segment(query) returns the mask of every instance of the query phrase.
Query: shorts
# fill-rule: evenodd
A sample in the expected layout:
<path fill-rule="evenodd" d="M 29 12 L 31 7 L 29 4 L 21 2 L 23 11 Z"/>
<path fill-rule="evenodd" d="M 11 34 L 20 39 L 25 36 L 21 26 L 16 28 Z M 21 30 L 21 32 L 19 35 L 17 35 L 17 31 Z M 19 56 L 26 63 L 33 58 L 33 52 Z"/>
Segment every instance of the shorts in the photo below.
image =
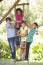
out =
<path fill-rule="evenodd" d="M 22 48 L 26 48 L 26 42 L 24 41 L 23 43 L 22 41 L 20 47 Z"/>

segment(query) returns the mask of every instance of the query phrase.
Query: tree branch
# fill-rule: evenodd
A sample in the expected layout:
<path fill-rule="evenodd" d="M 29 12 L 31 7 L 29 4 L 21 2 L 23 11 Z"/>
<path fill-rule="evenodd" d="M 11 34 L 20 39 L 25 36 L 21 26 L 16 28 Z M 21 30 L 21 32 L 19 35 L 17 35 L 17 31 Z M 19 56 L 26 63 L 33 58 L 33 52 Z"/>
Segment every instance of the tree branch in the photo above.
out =
<path fill-rule="evenodd" d="M 12 10 L 14 7 L 15 9 L 15 7 L 20 0 L 17 0 L 13 5 L 4 16 L 3 15 L 1 20 L 0 21 L 0 25 L 2 22 L 8 15 Z"/>

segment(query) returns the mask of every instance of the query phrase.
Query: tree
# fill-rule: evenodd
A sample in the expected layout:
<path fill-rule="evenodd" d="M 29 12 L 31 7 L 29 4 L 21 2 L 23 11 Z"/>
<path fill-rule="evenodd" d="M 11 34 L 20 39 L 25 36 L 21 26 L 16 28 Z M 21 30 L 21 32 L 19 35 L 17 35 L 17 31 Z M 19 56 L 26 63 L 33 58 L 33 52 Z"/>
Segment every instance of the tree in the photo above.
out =
<path fill-rule="evenodd" d="M 8 11 L 2 18 L 0 21 L 0 25 L 2 22 L 6 17 L 12 10 L 20 0 L 17 0 L 13 5 Z"/>

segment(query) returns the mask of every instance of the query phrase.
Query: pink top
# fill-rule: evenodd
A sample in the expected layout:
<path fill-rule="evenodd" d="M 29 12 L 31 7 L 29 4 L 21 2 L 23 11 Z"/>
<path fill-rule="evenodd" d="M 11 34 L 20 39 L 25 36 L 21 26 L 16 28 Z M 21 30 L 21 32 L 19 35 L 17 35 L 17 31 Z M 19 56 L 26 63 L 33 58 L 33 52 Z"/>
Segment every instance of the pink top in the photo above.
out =
<path fill-rule="evenodd" d="M 16 13 L 16 16 L 15 14 L 16 18 L 17 21 L 22 21 L 24 16 L 24 14 L 23 13 L 19 15 Z"/>
<path fill-rule="evenodd" d="M 18 13 L 15 14 L 16 20 L 18 23 L 18 24 L 20 28 L 24 15 L 24 13 L 23 13 L 19 15 L 18 14 Z"/>

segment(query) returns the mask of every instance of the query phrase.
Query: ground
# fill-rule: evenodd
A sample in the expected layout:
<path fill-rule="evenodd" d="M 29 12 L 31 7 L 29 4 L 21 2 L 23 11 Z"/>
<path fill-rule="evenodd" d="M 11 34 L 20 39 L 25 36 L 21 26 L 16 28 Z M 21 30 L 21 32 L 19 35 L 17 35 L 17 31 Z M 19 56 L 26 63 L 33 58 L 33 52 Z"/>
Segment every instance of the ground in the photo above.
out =
<path fill-rule="evenodd" d="M 43 63 L 41 62 L 28 62 L 30 61 L 26 62 L 21 62 L 23 61 L 19 62 L 16 62 L 16 65 L 43 65 Z M 0 60 L 0 65 L 15 65 L 13 61 L 11 60 Z"/>

